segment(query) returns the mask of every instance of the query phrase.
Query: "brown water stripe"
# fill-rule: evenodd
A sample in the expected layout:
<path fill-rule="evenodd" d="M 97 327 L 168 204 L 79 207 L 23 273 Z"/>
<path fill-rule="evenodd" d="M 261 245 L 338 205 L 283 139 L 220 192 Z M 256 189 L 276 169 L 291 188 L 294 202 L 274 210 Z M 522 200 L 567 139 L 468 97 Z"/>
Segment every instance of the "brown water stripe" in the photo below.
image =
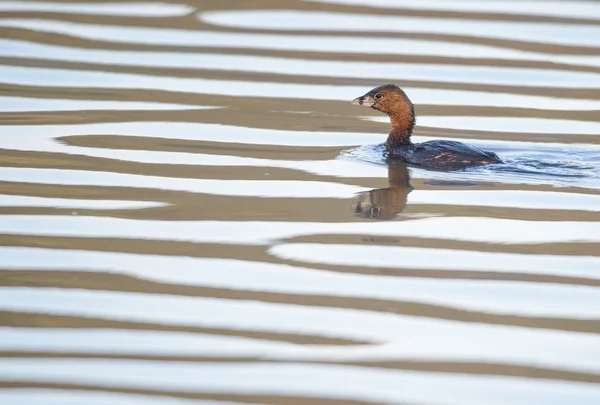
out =
<path fill-rule="evenodd" d="M 266 340 L 286 342 L 304 345 L 357 345 L 370 344 L 364 341 L 305 334 L 266 332 L 252 330 L 173 325 L 145 322 L 116 320 L 78 316 L 45 314 L 39 313 L 8 311 L 0 311 L 0 326 L 11 327 L 38 328 L 62 328 L 85 329 L 117 329 L 183 332 L 216 335 L 242 337 Z"/>
<path fill-rule="evenodd" d="M 195 392 L 150 390 L 88 385 L 15 381 L 6 382 L 0 381 L 0 388 L 8 389 L 13 388 L 44 388 L 62 390 L 83 390 L 93 392 L 104 392 L 130 394 L 136 394 L 156 396 L 165 396 L 178 398 L 197 399 L 246 403 L 272 405 L 385 405 L 382 403 L 356 400 L 336 399 L 320 397 L 307 397 L 294 396 L 259 394 L 234 394 L 202 392 Z M 410 405 L 407 403 L 403 404 L 399 403 L 394 403 L 397 405 Z"/>
<path fill-rule="evenodd" d="M 267 359 L 259 357 L 222 357 L 188 356 L 150 355 L 121 354 L 56 352 L 20 351 L 0 351 L 0 358 L 91 359 L 139 360 L 175 362 L 212 363 L 273 363 L 296 364 L 322 364 L 343 365 L 353 367 L 367 367 L 389 369 L 484 375 L 495 375 L 544 379 L 600 383 L 600 374 L 580 372 L 550 368 L 501 363 L 448 361 L 420 361 L 416 360 L 374 361 L 323 361 L 317 360 L 305 361 L 282 359 Z"/>
<path fill-rule="evenodd" d="M 280 259 L 267 253 L 264 246 L 170 241 L 159 241 L 135 239 L 61 237 L 55 236 L 20 235 L 0 235 L 0 246 L 6 246 L 77 250 L 88 250 L 94 252 L 106 252 L 129 253 L 171 256 L 185 256 L 203 258 L 220 258 L 244 260 L 254 262 L 278 263 L 304 268 L 309 268 L 343 273 L 428 278 L 503 280 L 510 280 L 541 283 L 551 283 L 598 286 L 599 280 L 585 278 L 523 273 L 509 273 L 485 271 L 454 271 L 426 269 L 402 269 L 381 267 L 349 266 L 322 264 Z M 367 245 L 422 247 L 489 252 L 498 252 L 531 254 L 594 255 L 598 249 L 598 244 L 573 243 L 529 245 L 500 245 L 431 239 L 368 237 L 357 235 L 319 235 L 309 238 L 294 238 L 285 242 L 332 243 Z"/>
<path fill-rule="evenodd" d="M 9 286 L 23 286 L 84 289 L 90 290 L 132 292 L 150 294 L 164 294 L 184 296 L 219 298 L 230 300 L 246 300 L 282 304 L 289 304 L 316 307 L 343 308 L 440 319 L 447 319 L 465 322 L 520 326 L 524 327 L 592 333 L 600 333 L 600 319 L 577 319 L 550 317 L 540 317 L 494 314 L 431 304 L 425 304 L 406 301 L 337 296 L 304 294 L 290 294 L 260 291 L 250 291 L 159 283 L 116 274 L 64 271 L 23 271 L 15 272 L 8 271 L 3 274 L 0 280 L 0 285 Z"/>

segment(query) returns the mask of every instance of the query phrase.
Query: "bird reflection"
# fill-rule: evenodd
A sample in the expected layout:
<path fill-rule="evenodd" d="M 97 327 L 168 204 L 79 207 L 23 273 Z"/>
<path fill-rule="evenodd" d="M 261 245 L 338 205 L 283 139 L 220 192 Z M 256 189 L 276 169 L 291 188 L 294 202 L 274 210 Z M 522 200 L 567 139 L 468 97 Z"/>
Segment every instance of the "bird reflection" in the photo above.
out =
<path fill-rule="evenodd" d="M 410 183 L 410 178 L 408 169 L 405 165 L 389 163 L 388 168 L 388 176 L 389 188 L 375 189 L 360 194 L 358 202 L 354 207 L 355 215 L 366 218 L 381 220 L 391 219 L 404 210 L 407 203 L 407 196 L 413 189 Z"/>

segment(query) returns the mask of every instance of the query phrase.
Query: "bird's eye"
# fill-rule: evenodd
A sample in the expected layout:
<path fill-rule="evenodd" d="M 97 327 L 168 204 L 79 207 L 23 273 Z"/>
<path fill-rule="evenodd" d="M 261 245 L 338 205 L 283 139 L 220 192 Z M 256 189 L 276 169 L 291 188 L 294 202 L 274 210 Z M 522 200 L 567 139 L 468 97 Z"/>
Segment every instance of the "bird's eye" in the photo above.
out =
<path fill-rule="evenodd" d="M 376 93 L 374 97 L 377 99 L 380 99 L 384 96 L 380 93 Z"/>

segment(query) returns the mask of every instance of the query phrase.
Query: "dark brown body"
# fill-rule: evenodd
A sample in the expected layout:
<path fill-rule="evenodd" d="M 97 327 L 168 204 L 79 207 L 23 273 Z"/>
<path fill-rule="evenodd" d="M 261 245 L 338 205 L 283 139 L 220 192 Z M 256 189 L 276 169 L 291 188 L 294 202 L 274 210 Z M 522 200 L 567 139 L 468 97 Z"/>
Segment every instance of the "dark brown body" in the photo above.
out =
<path fill-rule="evenodd" d="M 397 86 L 390 84 L 375 88 L 364 95 L 353 100 L 353 104 L 370 107 L 386 114 L 390 117 L 392 128 L 385 145 L 390 157 L 398 159 L 411 165 L 438 170 L 459 170 L 475 166 L 479 166 L 502 162 L 495 153 L 484 151 L 473 146 L 459 142 L 442 140 L 431 141 L 417 144 L 413 144 L 410 139 L 415 123 L 414 106 L 404 92 Z"/>
<path fill-rule="evenodd" d="M 385 146 L 391 157 L 401 160 L 409 164 L 437 170 L 460 170 L 468 167 L 485 165 L 493 163 L 501 163 L 501 161 L 495 153 L 484 151 L 475 147 L 461 142 L 445 140 L 437 140 L 414 144 Z"/>

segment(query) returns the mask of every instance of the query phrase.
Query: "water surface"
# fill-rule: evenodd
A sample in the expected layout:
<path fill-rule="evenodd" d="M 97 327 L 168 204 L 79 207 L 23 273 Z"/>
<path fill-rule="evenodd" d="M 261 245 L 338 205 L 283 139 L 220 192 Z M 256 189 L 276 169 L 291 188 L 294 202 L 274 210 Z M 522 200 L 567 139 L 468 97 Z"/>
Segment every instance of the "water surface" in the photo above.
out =
<path fill-rule="evenodd" d="M 0 1 L 0 402 L 20 405 L 77 404 L 418 404 L 422 405 L 517 404 L 600 404 L 600 2 L 575 2 L 320 0 L 243 2 Z M 373 87 L 390 81 L 401 85 L 415 104 L 418 117 L 414 140 L 456 139 L 496 152 L 506 163 L 456 172 L 439 172 L 406 167 L 385 157 L 386 117 L 348 102 Z"/>

